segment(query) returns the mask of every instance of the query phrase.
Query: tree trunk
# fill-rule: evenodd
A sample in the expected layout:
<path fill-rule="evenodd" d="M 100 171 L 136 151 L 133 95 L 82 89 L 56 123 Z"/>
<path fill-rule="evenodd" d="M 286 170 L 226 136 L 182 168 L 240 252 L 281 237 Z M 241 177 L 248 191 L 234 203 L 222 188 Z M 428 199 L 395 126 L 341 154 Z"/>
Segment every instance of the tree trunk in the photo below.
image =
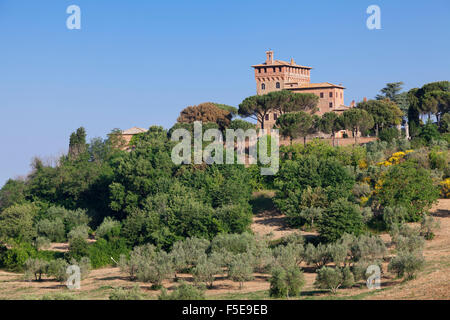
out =
<path fill-rule="evenodd" d="M 359 129 L 355 129 L 354 131 L 355 145 L 357 144 L 358 130 Z"/>
<path fill-rule="evenodd" d="M 304 146 L 306 146 L 306 136 L 304 136 Z"/>

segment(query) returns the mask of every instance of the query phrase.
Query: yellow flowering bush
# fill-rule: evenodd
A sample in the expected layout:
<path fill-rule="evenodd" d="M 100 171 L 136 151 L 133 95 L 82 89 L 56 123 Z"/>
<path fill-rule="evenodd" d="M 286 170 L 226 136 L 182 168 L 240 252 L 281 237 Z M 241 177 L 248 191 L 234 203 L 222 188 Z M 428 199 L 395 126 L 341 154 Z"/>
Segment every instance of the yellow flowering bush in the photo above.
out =
<path fill-rule="evenodd" d="M 448 178 L 441 182 L 440 181 L 441 195 L 442 197 L 447 199 L 450 198 L 450 178 Z"/>
<path fill-rule="evenodd" d="M 367 164 L 366 160 L 362 159 L 358 161 L 358 165 L 361 170 L 366 169 L 368 168 L 368 164 Z"/>

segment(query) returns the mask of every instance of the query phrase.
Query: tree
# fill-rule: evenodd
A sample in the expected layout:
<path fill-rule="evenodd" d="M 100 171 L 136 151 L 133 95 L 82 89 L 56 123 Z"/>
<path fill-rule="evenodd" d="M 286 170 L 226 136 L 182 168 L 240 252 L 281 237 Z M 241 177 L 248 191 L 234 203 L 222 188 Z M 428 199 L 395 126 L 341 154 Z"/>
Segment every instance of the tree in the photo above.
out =
<path fill-rule="evenodd" d="M 276 267 L 272 269 L 270 281 L 270 288 L 269 293 L 271 297 L 280 298 L 286 298 L 298 296 L 300 294 L 301 290 L 305 283 L 304 276 L 300 268 L 296 266 L 293 266 L 287 269 L 284 269 L 280 267 Z"/>
<path fill-rule="evenodd" d="M 333 148 L 335 145 L 335 135 L 336 133 L 344 128 L 341 117 L 336 113 L 334 112 L 327 112 L 322 115 L 319 126 L 321 131 L 327 134 L 331 134 L 332 136 L 332 142 Z"/>
<path fill-rule="evenodd" d="M 21 204 L 25 202 L 25 192 L 26 188 L 25 181 L 9 179 L 5 184 L 0 190 L 0 212 L 9 207 L 15 204 Z"/>
<path fill-rule="evenodd" d="M 89 251 L 88 244 L 85 238 L 84 237 L 76 236 L 69 241 L 69 250 L 65 255 L 68 260 L 72 259 L 79 260 L 84 257 L 88 257 L 89 255 Z"/>
<path fill-rule="evenodd" d="M 361 212 L 358 206 L 344 199 L 339 199 L 330 204 L 330 205 L 324 212 L 322 217 L 319 222 L 318 227 L 320 237 L 327 242 L 333 242 L 337 240 L 346 233 L 357 235 L 362 234 L 364 227 Z"/>
<path fill-rule="evenodd" d="M 295 93 L 285 90 L 280 91 L 276 91 L 263 95 L 252 96 L 245 99 L 239 106 L 239 115 L 246 117 L 251 117 L 261 123 L 261 129 L 267 129 L 264 125 L 266 115 L 270 112 L 275 110 L 283 114 L 291 112 L 304 111 L 308 111 L 315 112 L 319 98 L 313 94 L 307 94 Z"/>
<path fill-rule="evenodd" d="M 304 112 L 294 112 L 281 115 L 276 122 L 277 126 L 279 126 L 281 135 L 285 137 L 289 137 L 292 146 L 292 140 L 298 137 L 304 137 L 304 140 L 309 133 L 313 125 L 313 119 L 308 113 Z"/>
<path fill-rule="evenodd" d="M 397 165 L 391 166 L 384 176 L 382 185 L 376 196 L 377 199 L 382 208 L 400 206 L 406 208 L 408 215 L 406 218 L 408 222 L 418 221 L 437 200 L 439 196 L 439 188 L 434 185 L 429 172 L 413 160 L 409 160 Z"/>
<path fill-rule="evenodd" d="M 227 108 L 222 108 L 217 105 L 213 103 L 207 102 L 208 103 L 203 103 L 196 106 L 190 106 L 181 111 L 180 115 L 177 120 L 180 123 L 192 123 L 196 121 L 199 121 L 203 123 L 216 123 L 222 129 L 223 129 L 229 126 L 234 111 L 226 110 Z"/>
<path fill-rule="evenodd" d="M 403 251 L 397 256 L 392 259 L 388 266 L 388 271 L 395 273 L 400 278 L 406 276 L 406 280 L 414 279 L 418 271 L 422 270 L 425 264 L 425 261 L 422 254 L 419 254 L 415 252 L 409 252 Z"/>
<path fill-rule="evenodd" d="M 81 128 L 78 128 L 76 132 L 72 133 L 70 137 L 69 150 L 69 157 L 75 159 L 80 155 L 86 152 L 87 150 L 86 136 L 86 132 L 84 128 L 80 127 Z"/>
<path fill-rule="evenodd" d="M 33 225 L 33 221 L 38 212 L 38 208 L 33 204 L 27 203 L 22 204 L 17 204 L 10 207 L 1 212 L 0 213 L 0 239 L 6 240 L 7 239 L 17 239 L 25 241 L 30 241 L 35 235 L 35 229 Z"/>
<path fill-rule="evenodd" d="M 362 133 L 367 130 L 372 128 L 374 125 L 374 121 L 371 115 L 366 111 L 362 109 L 354 108 L 345 111 L 342 115 L 344 124 L 347 129 L 351 129 L 354 135 L 355 141 L 355 145 L 357 142 L 358 132 Z"/>
<path fill-rule="evenodd" d="M 380 128 L 382 131 L 382 129 L 401 124 L 403 113 L 394 101 L 388 100 L 370 100 L 358 103 L 357 108 L 367 111 L 372 117 L 374 122 L 376 135 L 378 136 Z"/>
<path fill-rule="evenodd" d="M 134 301 L 139 300 L 143 300 L 144 296 L 139 286 L 140 285 L 135 285 L 134 287 L 130 289 L 120 288 L 115 288 L 109 297 L 109 300 L 115 300 L 115 301 L 119 300 L 123 301 L 128 300 L 132 300 Z"/>
<path fill-rule="evenodd" d="M 216 275 L 221 272 L 221 268 L 213 259 L 209 258 L 203 257 L 196 265 L 192 270 L 193 278 L 196 283 L 205 283 L 209 288 L 213 288 L 213 285 Z"/>
<path fill-rule="evenodd" d="M 42 275 L 47 273 L 48 264 L 49 263 L 41 259 L 37 259 L 29 258 L 25 263 L 25 277 L 26 279 L 30 279 L 34 278 L 37 282 L 42 280 Z"/>
<path fill-rule="evenodd" d="M 388 99 L 394 102 L 396 102 L 404 84 L 403 82 L 397 82 L 393 83 L 387 83 L 385 88 L 381 89 L 381 95 L 377 95 L 376 98 L 378 100 L 383 100 Z"/>
<path fill-rule="evenodd" d="M 230 265 L 228 273 L 229 277 L 232 281 L 239 282 L 239 288 L 242 289 L 245 281 L 253 280 L 253 269 L 248 258 L 247 259 L 245 255 L 241 254 L 240 255 L 236 255 Z"/>
<path fill-rule="evenodd" d="M 322 289 L 326 289 L 330 290 L 334 294 L 336 294 L 337 290 L 342 287 L 351 287 L 354 283 L 354 277 L 349 268 L 348 267 L 342 268 L 331 268 L 325 266 L 318 270 L 316 279 L 314 284 L 317 288 Z"/>

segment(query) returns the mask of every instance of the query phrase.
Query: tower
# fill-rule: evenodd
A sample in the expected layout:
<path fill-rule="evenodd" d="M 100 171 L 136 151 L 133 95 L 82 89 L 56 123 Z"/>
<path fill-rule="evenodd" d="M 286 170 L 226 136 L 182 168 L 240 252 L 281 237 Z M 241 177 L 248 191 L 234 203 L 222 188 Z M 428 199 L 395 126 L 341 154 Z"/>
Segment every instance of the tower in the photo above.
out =
<path fill-rule="evenodd" d="M 290 62 L 287 62 L 274 59 L 274 52 L 270 50 L 266 52 L 266 60 L 264 63 L 252 66 L 255 70 L 255 79 L 257 87 L 257 94 L 260 95 L 266 94 L 270 92 L 296 87 L 310 83 L 310 70 L 313 68 L 297 65 L 292 58 Z"/>

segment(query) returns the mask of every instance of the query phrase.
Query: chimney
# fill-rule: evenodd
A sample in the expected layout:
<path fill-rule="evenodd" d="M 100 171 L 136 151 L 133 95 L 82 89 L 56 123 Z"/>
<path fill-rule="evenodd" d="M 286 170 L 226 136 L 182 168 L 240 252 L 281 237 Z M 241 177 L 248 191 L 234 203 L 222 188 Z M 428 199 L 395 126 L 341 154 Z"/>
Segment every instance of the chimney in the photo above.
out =
<path fill-rule="evenodd" d="M 366 102 L 367 102 L 367 97 L 364 97 L 363 101 Z"/>
<path fill-rule="evenodd" d="M 295 62 L 293 58 L 291 58 L 291 60 L 290 64 L 293 65 L 295 64 Z"/>
<path fill-rule="evenodd" d="M 266 63 L 269 64 L 273 64 L 273 56 L 274 52 L 271 50 L 267 51 L 266 52 Z"/>
<path fill-rule="evenodd" d="M 352 101 L 350 105 L 351 108 L 354 108 L 355 106 L 355 100 L 352 100 Z"/>

